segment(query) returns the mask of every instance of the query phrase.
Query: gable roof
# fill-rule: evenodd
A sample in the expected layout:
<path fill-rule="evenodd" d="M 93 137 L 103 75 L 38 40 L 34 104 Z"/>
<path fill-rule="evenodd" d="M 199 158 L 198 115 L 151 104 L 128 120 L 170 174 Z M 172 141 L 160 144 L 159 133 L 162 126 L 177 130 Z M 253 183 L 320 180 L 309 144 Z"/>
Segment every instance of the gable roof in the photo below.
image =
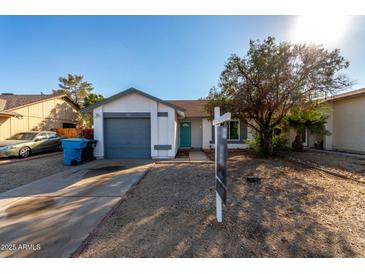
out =
<path fill-rule="evenodd" d="M 0 111 L 8 111 L 30 105 L 56 98 L 64 98 L 78 109 L 79 109 L 79 106 L 71 100 L 68 96 L 64 94 L 60 95 L 55 95 L 51 94 L 45 95 L 26 95 L 4 94 L 0 94 Z"/>
<path fill-rule="evenodd" d="M 207 102 L 207 100 L 200 99 L 202 100 L 169 100 L 167 101 L 171 103 L 185 109 L 185 116 L 188 117 L 207 117 L 209 116 L 206 110 L 205 109 L 205 105 Z"/>
<path fill-rule="evenodd" d="M 186 110 L 182 108 L 167 101 L 158 98 L 153 96 L 134 88 L 130 88 L 126 90 L 125 90 L 114 95 L 104 100 L 94 104 L 82 109 L 81 112 L 89 112 L 98 107 L 105 104 L 120 98 L 129 94 L 134 94 L 132 93 L 138 94 L 145 97 L 163 104 L 171 107 L 178 111 L 183 112 Z"/>

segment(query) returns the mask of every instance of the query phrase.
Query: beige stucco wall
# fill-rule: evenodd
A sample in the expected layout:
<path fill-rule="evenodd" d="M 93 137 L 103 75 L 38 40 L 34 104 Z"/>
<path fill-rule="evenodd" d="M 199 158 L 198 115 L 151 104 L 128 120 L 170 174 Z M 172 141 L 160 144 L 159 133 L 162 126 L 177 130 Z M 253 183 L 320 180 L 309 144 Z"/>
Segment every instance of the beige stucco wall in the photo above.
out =
<path fill-rule="evenodd" d="M 324 145 L 324 149 L 328 150 L 332 150 L 333 149 L 332 145 L 333 147 L 333 104 L 330 102 L 327 103 L 329 109 L 324 113 L 328 116 L 327 121 L 325 125 L 325 129 L 331 133 L 330 135 L 323 136 Z"/>
<path fill-rule="evenodd" d="M 354 97 L 346 99 L 342 99 L 337 101 L 333 101 L 332 106 L 332 113 L 333 117 L 332 126 L 332 149 L 337 150 L 342 150 L 352 152 L 365 152 L 365 96 Z"/>
<path fill-rule="evenodd" d="M 20 118 L 13 117 L 9 118 L 4 117 L 0 117 L 0 140 L 3 140 L 21 131 L 40 130 L 49 130 L 62 127 L 62 123 L 74 123 L 77 116 L 78 111 L 73 105 L 61 98 L 56 98 L 13 110 L 11 110 L 22 115 Z"/>

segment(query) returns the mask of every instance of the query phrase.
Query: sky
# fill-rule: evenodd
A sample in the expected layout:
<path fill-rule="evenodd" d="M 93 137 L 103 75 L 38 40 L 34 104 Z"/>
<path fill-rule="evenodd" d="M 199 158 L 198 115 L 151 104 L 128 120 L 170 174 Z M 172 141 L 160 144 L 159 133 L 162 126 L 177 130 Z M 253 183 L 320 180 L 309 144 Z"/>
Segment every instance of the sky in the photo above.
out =
<path fill-rule="evenodd" d="M 350 61 L 350 67 L 345 72 L 355 83 L 352 89 L 365 87 L 365 16 L 358 16 L 344 19 L 333 17 L 327 19 L 322 14 L 321 18 L 300 20 L 294 16 L 0 16 L 0 92 L 11 92 L 17 94 L 32 94 L 49 93 L 58 87 L 58 76 L 65 76 L 69 73 L 84 75 L 84 79 L 94 85 L 94 92 L 107 97 L 130 87 L 134 87 L 162 99 L 195 99 L 207 96 L 211 88 L 218 83 L 220 74 L 227 59 L 233 53 L 243 56 L 247 52 L 249 39 L 263 39 L 269 36 L 274 36 L 280 41 L 302 42 L 301 39 L 313 39 L 313 42 L 323 43 L 328 49 L 340 48 L 343 56 Z"/>

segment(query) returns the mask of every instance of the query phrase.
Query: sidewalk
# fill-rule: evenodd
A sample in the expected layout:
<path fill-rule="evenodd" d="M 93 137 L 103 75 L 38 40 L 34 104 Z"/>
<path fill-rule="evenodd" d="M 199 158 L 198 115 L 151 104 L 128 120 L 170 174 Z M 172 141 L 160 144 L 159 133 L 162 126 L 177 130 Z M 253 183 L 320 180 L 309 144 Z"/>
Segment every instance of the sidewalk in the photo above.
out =
<path fill-rule="evenodd" d="M 165 160 L 161 160 L 155 163 L 160 163 L 158 162 L 165 163 L 208 163 L 212 163 L 212 162 L 203 151 L 199 150 L 190 150 L 188 151 L 189 155 L 187 156 L 179 156 L 173 159 Z"/>
<path fill-rule="evenodd" d="M 189 157 L 190 161 L 210 161 L 209 159 L 203 151 L 193 150 L 191 151 L 189 151 Z"/>

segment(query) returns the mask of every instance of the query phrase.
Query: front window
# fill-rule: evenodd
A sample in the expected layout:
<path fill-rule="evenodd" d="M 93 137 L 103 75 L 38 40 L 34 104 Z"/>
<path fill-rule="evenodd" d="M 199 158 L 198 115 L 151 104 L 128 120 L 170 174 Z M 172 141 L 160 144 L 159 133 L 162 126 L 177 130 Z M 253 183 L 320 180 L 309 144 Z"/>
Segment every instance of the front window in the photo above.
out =
<path fill-rule="evenodd" d="M 32 140 L 35 136 L 36 134 L 34 133 L 27 132 L 23 133 L 18 133 L 6 139 L 9 140 Z"/>
<path fill-rule="evenodd" d="M 228 126 L 228 130 L 229 134 L 228 139 L 231 140 L 238 140 L 240 139 L 239 132 L 239 121 L 229 121 Z"/>

